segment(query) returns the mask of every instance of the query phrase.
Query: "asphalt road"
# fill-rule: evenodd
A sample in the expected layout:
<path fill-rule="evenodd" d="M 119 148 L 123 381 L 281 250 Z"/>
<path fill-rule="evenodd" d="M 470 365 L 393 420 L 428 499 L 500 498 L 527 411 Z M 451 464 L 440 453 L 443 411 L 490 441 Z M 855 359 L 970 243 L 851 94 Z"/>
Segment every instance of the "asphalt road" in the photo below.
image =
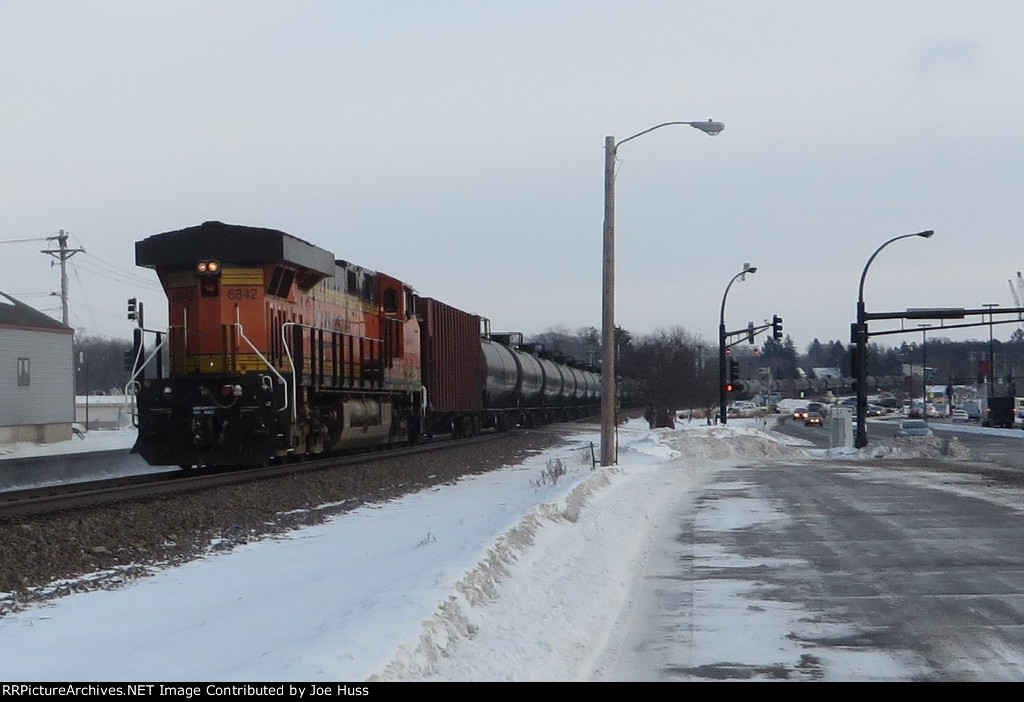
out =
<path fill-rule="evenodd" d="M 817 457 L 805 460 L 766 460 L 709 466 L 702 484 L 679 498 L 671 524 L 655 546 L 635 600 L 621 647 L 603 668 L 606 679 L 633 680 L 1024 681 L 1024 474 L 989 463 L 965 463 L 944 458 L 864 459 Z M 827 440 L 826 430 L 808 428 Z"/>

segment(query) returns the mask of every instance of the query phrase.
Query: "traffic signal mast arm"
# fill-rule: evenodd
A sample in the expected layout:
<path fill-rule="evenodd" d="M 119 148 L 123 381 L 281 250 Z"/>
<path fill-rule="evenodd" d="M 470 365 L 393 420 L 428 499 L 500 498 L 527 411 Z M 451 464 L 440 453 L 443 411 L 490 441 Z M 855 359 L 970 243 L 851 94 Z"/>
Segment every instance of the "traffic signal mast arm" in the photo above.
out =
<path fill-rule="evenodd" d="M 934 309 L 910 309 L 899 312 L 864 312 L 865 322 L 873 320 L 898 320 L 919 319 L 940 320 L 939 324 L 931 327 L 930 331 L 965 328 L 982 327 L 1005 324 L 1019 324 L 1024 313 L 1024 308 L 979 308 L 975 309 L 959 308 L 938 308 Z M 868 337 L 915 332 L 920 330 L 900 328 L 898 329 L 871 331 L 867 333 Z M 946 324 L 946 320 L 961 319 L 974 316 L 982 317 L 981 321 L 953 324 Z M 1009 314 L 1011 317 L 1005 319 L 991 318 Z M 990 318 L 986 322 L 985 317 Z"/>
<path fill-rule="evenodd" d="M 730 348 L 744 342 L 752 345 L 756 336 L 769 329 L 773 329 L 773 337 L 777 339 L 781 337 L 781 325 L 782 319 L 775 315 L 772 322 L 766 322 L 760 325 L 754 325 L 750 322 L 746 328 L 733 331 L 728 331 L 724 333 L 724 340 L 726 349 Z"/>

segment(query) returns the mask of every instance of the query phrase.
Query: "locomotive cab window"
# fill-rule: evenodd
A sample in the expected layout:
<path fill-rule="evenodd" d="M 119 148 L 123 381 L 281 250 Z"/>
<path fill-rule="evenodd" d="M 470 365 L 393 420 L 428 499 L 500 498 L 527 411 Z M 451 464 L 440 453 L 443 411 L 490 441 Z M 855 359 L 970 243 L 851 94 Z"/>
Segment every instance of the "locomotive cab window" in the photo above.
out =
<path fill-rule="evenodd" d="M 399 296 L 397 291 L 393 289 L 388 289 L 383 292 L 383 307 L 385 312 L 394 314 L 399 312 Z"/>
<path fill-rule="evenodd" d="M 274 270 L 267 288 L 267 294 L 283 298 L 287 298 L 295 277 L 295 272 L 278 266 Z"/>
<path fill-rule="evenodd" d="M 364 275 L 362 296 L 364 300 L 371 302 L 376 300 L 377 287 L 376 282 L 376 277 L 372 275 Z"/>

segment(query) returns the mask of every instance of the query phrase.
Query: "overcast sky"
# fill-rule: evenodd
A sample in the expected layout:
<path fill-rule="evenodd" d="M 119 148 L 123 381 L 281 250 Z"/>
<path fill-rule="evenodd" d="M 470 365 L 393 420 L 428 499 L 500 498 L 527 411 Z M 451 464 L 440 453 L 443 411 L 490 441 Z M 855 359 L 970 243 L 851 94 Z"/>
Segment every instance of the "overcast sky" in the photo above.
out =
<path fill-rule="evenodd" d="M 1020 252 L 1024 69 L 1024 3 L 1007 1 L 869 0 L 853 3 L 807 1 L 428 1 L 174 2 L 3 0 L 0 14 L 0 241 L 46 237 L 64 229 L 84 252 L 71 258 L 71 323 L 84 330 L 128 338 L 124 299 L 134 295 L 145 301 L 149 327 L 166 317 L 154 275 L 133 266 L 135 240 L 212 220 L 285 230 L 352 262 L 405 279 L 422 293 L 490 318 L 495 329 L 539 333 L 552 326 L 600 326 L 604 138 L 620 140 L 664 121 L 717 119 L 728 127 L 715 138 L 681 125 L 663 128 L 621 146 L 617 179 L 617 323 L 637 334 L 675 325 L 714 341 L 724 286 L 747 260 L 760 270 L 730 291 L 726 324 L 734 329 L 779 315 L 801 351 L 814 338 L 848 340 L 861 268 L 878 245 L 894 236 L 934 228 L 935 237 L 896 242 L 873 263 L 865 291 L 869 310 L 1013 303 L 1007 280 L 1024 266 Z M 39 241 L 0 244 L 0 289 L 58 317 L 59 276 Z"/>

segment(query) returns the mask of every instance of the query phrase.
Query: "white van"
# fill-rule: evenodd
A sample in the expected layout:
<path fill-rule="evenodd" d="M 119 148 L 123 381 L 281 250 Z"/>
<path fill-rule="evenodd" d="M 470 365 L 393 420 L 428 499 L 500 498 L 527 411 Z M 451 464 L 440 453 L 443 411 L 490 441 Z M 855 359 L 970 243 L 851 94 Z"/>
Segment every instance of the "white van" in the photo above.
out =
<path fill-rule="evenodd" d="M 1018 419 L 1024 419 L 1024 397 L 1014 397 L 1015 413 Z"/>

